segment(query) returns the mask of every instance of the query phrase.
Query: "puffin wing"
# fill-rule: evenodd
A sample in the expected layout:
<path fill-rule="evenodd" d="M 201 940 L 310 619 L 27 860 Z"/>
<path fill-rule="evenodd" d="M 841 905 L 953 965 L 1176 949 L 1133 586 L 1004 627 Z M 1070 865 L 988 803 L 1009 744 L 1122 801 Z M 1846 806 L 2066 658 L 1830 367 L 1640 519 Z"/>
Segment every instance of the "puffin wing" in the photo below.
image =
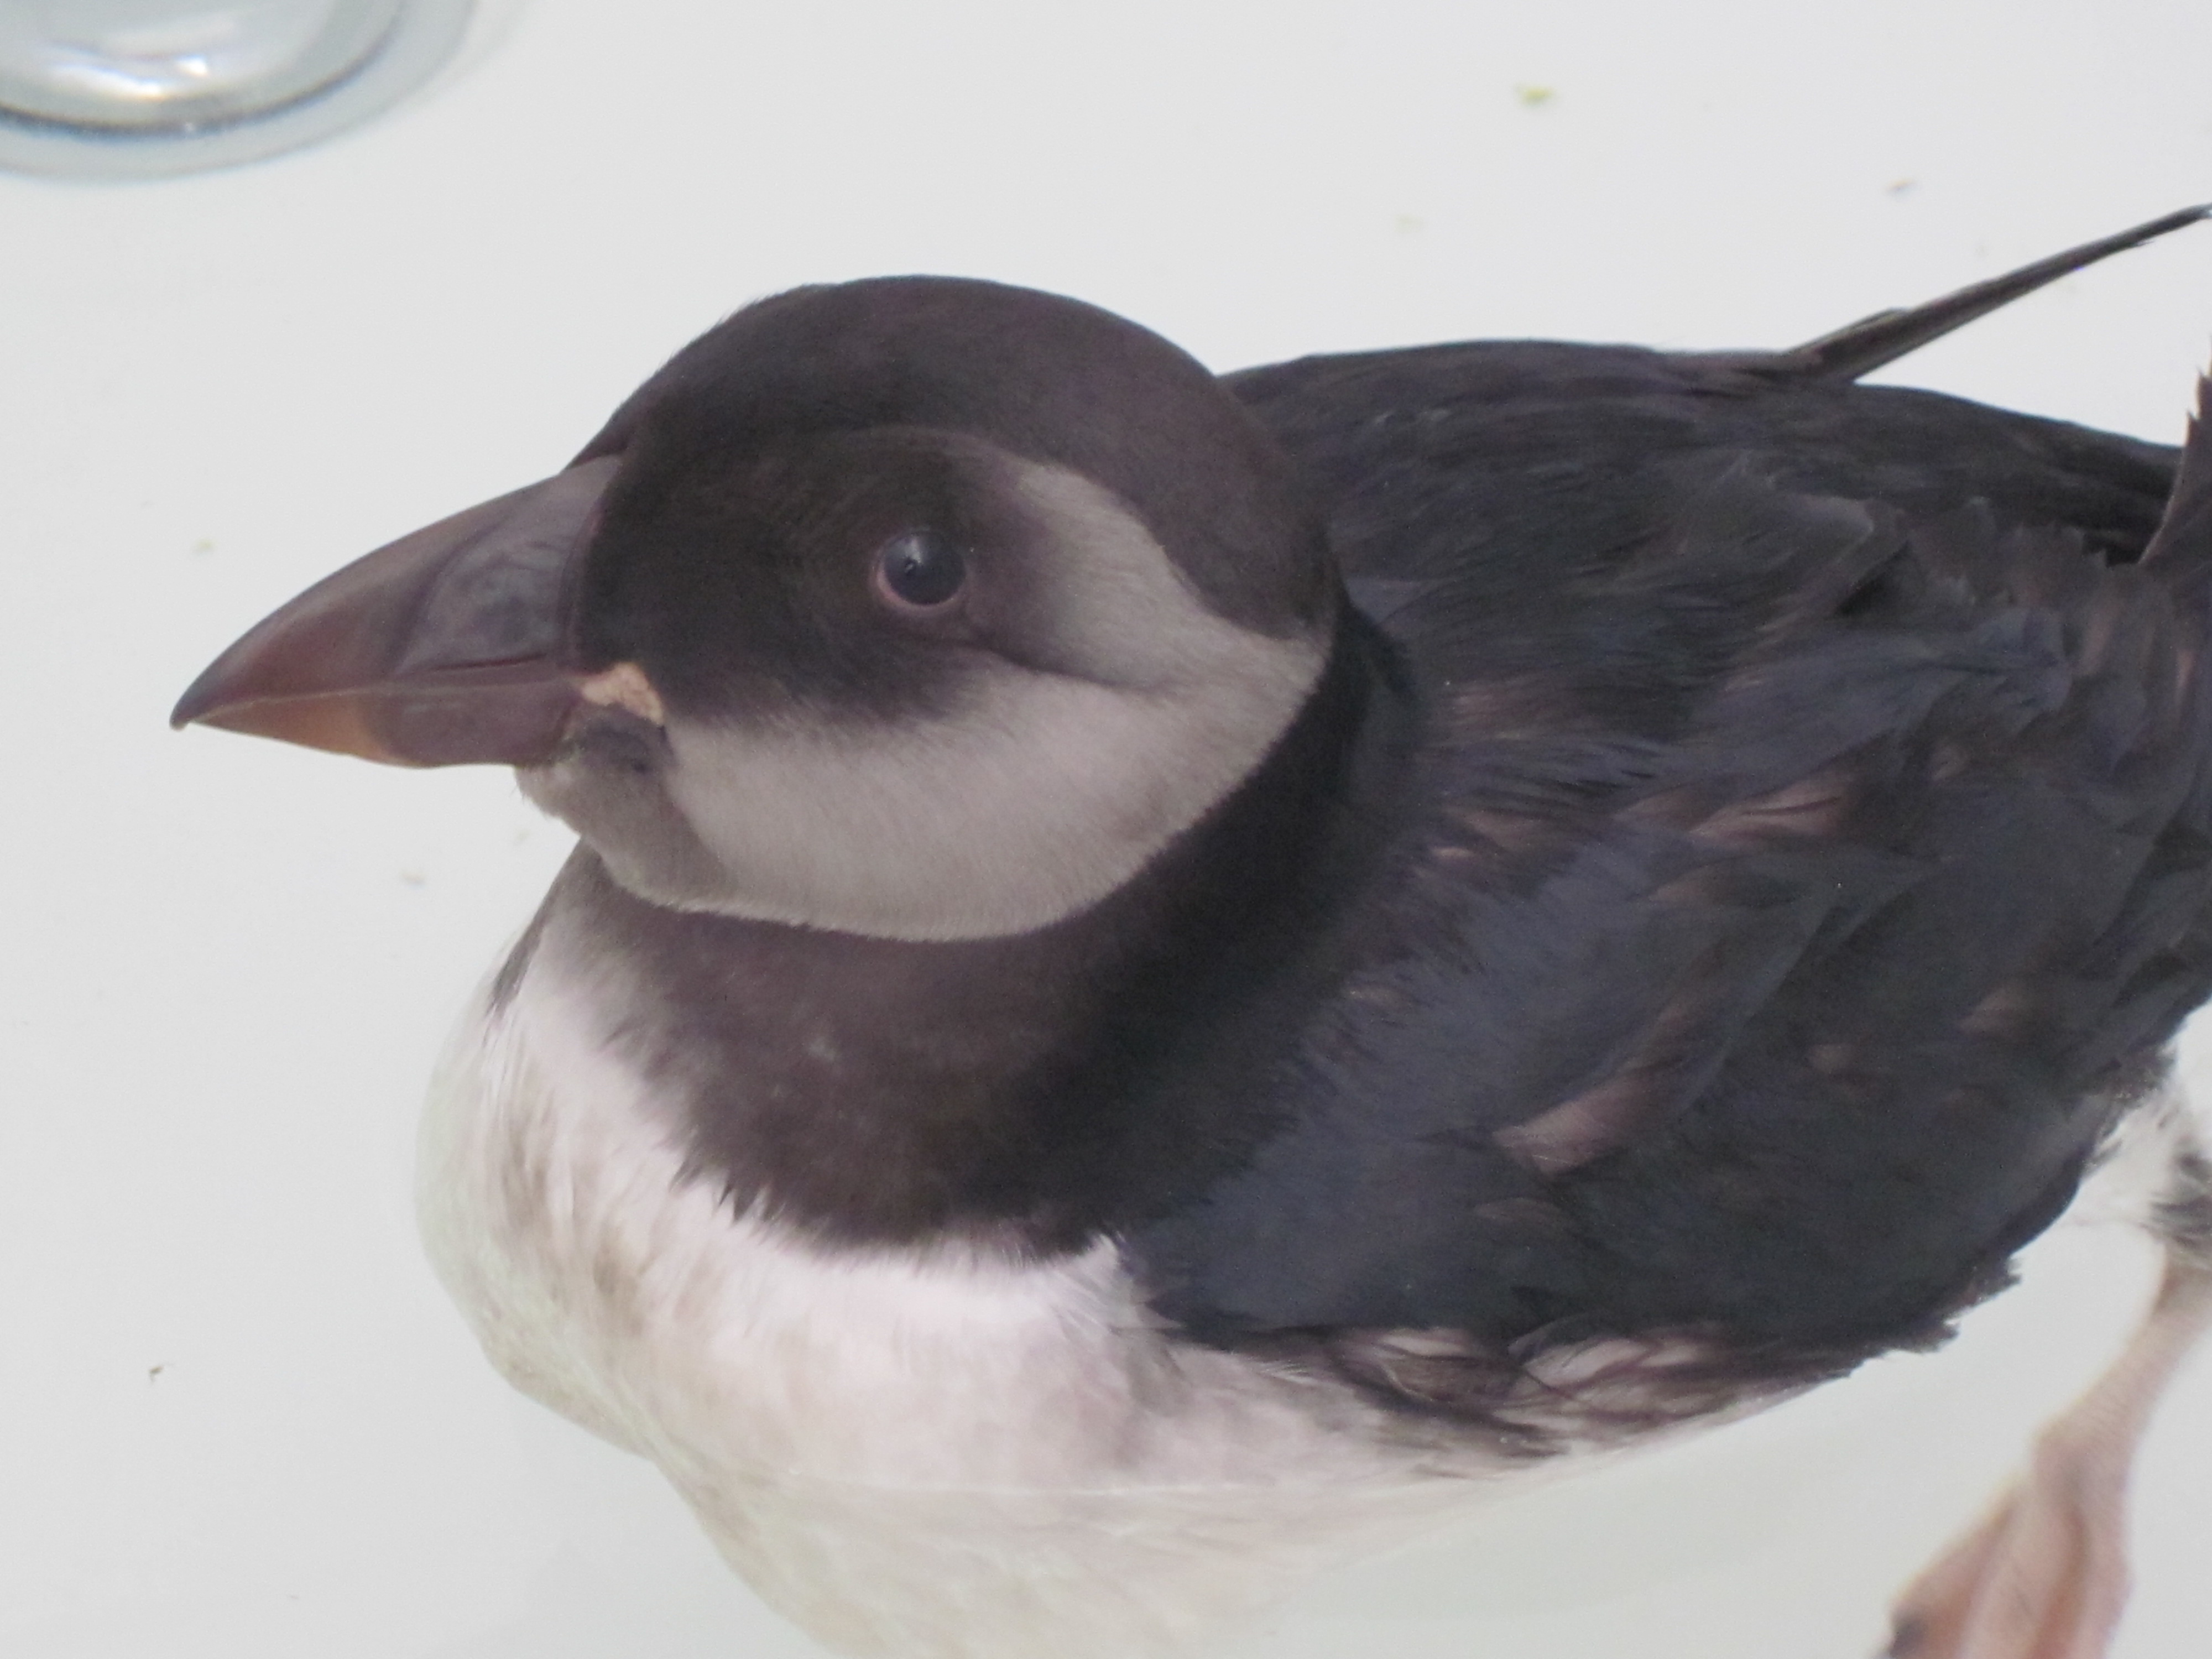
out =
<path fill-rule="evenodd" d="M 1280 1131 L 1239 1171 L 1134 1240 L 1163 1312 L 1215 1340 L 1314 1345 L 1386 1393 L 1504 1423 L 1554 1356 L 1607 1352 L 1607 1397 L 1634 1419 L 1711 1410 L 1714 1397 L 1822 1376 L 1899 1343 L 1936 1340 L 1956 1310 L 2002 1283 L 2008 1256 L 2063 1206 L 2089 1153 L 2180 1018 L 2212 991 L 2212 703 L 2201 675 L 2211 449 L 2200 416 L 2153 556 L 2115 562 L 2079 526 L 2030 522 L 2035 501 L 1974 500 L 1917 511 L 1890 498 L 1807 494 L 1783 465 L 1692 451 L 1590 516 L 1588 542 L 1556 532 L 1520 565 L 1477 524 L 1460 575 L 1393 573 L 1368 592 L 1426 704 L 1425 799 L 1360 961 L 1284 1073 Z M 2147 460 L 2138 445 L 2117 449 L 2124 495 Z"/>

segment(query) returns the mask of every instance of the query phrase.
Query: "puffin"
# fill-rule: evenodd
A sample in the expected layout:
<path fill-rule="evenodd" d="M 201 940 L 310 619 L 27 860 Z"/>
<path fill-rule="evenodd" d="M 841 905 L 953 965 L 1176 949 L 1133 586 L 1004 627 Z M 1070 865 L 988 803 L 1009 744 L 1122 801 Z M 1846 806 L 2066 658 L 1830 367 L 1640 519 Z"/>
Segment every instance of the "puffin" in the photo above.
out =
<path fill-rule="evenodd" d="M 2123 1489 L 2142 1423 L 2212 1312 L 2212 1164 L 2168 1048 L 2212 986 L 2212 428 L 2204 381 L 2185 443 L 2169 447 L 1862 377 L 2059 276 L 2212 216 L 2200 206 L 1779 352 L 1491 340 L 1314 357 L 1218 376 L 1148 330 L 1077 300 L 973 279 L 896 276 L 794 289 L 736 311 L 648 378 L 565 469 L 347 564 L 246 632 L 187 690 L 172 718 L 404 765 L 501 764 L 578 842 L 539 910 L 482 984 L 433 1076 L 420 1144 L 420 1213 L 431 1261 L 495 1367 L 524 1393 L 661 1468 L 726 1559 L 773 1605 L 836 1651 L 902 1659 L 1113 1659 L 1196 1652 L 1317 1574 L 1592 1458 L 1731 1419 L 1948 1334 L 2084 1186 L 2117 1171 L 2167 1264 L 2155 1304 L 2110 1371 L 2042 1437 L 2019 1485 L 1896 1603 L 1892 1659 L 2100 1659 L 2124 1602 Z"/>

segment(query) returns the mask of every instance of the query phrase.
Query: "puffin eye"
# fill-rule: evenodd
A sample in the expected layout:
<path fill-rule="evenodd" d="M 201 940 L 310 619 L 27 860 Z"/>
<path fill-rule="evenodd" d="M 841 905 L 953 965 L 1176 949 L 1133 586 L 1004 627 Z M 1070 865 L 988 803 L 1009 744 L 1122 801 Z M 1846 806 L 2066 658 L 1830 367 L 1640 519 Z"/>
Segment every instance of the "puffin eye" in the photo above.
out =
<path fill-rule="evenodd" d="M 890 539 L 878 554 L 875 572 L 878 588 L 901 606 L 914 609 L 934 609 L 948 603 L 961 592 L 966 575 L 965 561 L 959 550 L 943 537 L 928 531 L 907 531 Z"/>

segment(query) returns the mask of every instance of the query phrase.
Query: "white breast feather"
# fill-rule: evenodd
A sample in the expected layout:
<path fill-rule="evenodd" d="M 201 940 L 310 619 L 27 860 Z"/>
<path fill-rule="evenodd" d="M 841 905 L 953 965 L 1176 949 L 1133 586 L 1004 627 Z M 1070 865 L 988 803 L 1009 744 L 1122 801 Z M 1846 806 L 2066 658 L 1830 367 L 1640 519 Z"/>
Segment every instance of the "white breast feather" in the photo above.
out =
<path fill-rule="evenodd" d="M 1501 1462 L 1425 1447 L 1344 1389 L 1164 1339 L 1133 1297 L 1112 1244 L 1041 1265 L 954 1249 L 831 1251 L 757 1211 L 736 1215 L 714 1181 L 686 1177 L 672 1120 L 601 1038 L 605 1006 L 542 951 L 510 1004 L 495 1014 L 481 996 L 441 1064 L 422 1137 L 421 1213 L 433 1261 L 499 1370 L 525 1393 L 664 1469 L 737 1571 L 784 1613 L 845 1651 L 920 1659 L 1104 1659 L 1177 1652 L 1231 1617 L 1276 1598 L 1326 1566 L 1383 1546 L 1508 1484 Z"/>

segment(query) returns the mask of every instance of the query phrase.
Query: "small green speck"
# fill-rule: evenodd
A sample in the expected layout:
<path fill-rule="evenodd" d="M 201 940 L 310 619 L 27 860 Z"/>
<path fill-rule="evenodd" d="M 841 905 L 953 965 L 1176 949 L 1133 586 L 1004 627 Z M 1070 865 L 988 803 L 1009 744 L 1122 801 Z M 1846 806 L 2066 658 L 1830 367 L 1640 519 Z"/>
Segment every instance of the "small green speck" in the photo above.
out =
<path fill-rule="evenodd" d="M 1521 83 L 1515 88 L 1516 98 L 1522 106 L 1532 110 L 1546 107 L 1553 102 L 1558 95 L 1556 88 L 1547 86 L 1527 83 Z"/>

